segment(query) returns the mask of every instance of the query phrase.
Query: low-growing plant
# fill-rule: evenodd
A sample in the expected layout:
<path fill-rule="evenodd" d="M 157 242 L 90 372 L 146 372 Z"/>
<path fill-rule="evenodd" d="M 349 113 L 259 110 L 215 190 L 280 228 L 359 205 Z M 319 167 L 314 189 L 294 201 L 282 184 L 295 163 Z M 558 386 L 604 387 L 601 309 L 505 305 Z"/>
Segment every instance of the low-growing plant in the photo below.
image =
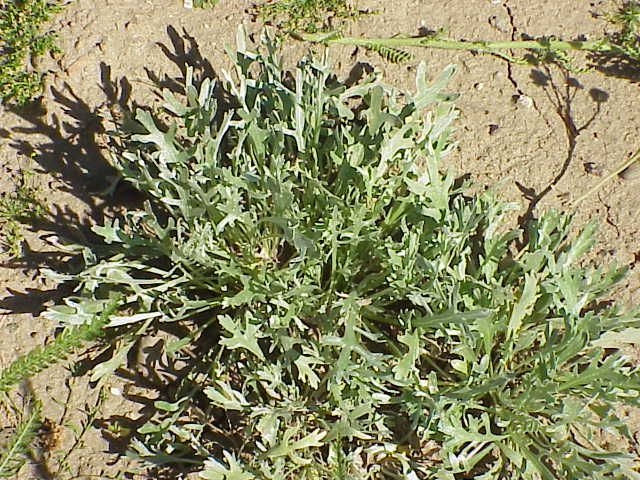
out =
<path fill-rule="evenodd" d="M 24 224 L 32 223 L 46 214 L 46 208 L 40 198 L 40 192 L 33 179 L 33 172 L 27 169 L 20 169 L 16 178 L 15 189 L 11 192 L 0 194 L 0 247 L 12 257 L 18 257 L 22 255 L 22 246 L 24 238 L 22 229 Z"/>
<path fill-rule="evenodd" d="M 256 5 L 255 9 L 262 20 L 268 24 L 273 25 L 285 33 L 298 31 L 309 32 L 315 32 L 340 27 L 345 21 L 356 18 L 366 13 L 356 7 L 353 1 L 349 0 L 269 0 Z"/>
<path fill-rule="evenodd" d="M 52 32 L 43 30 L 43 27 L 53 14 L 61 8 L 56 0 L 0 0 L 0 102 L 13 101 L 20 105 L 26 103 L 39 93 L 41 88 L 42 74 L 34 67 L 33 63 L 36 58 L 47 53 L 57 51 L 54 41 L 55 37 Z"/>
<path fill-rule="evenodd" d="M 620 28 L 611 35 L 612 42 L 620 46 L 623 51 L 628 55 L 633 58 L 640 61 L 640 4 L 636 1 L 625 1 L 617 12 L 607 15 L 608 18 L 612 24 L 616 25 Z"/>
<path fill-rule="evenodd" d="M 218 1 L 219 0 L 184 0 L 184 4 L 185 8 L 212 8 L 217 5 Z"/>
<path fill-rule="evenodd" d="M 450 135 L 456 112 L 444 88 L 455 69 L 450 66 L 428 83 L 424 64 L 419 65 L 415 93 L 397 91 L 373 76 L 351 87 L 339 82 L 325 63 L 305 57 L 292 72 L 284 71 L 271 41 L 260 52 L 247 49 L 242 33 L 232 57 L 236 69 L 219 84 L 209 78 L 195 85 L 193 70 L 187 70 L 184 99 L 164 90 L 164 114 L 156 116 L 141 108 L 112 136 L 113 162 L 125 180 L 147 195 L 145 206 L 93 228 L 109 253 L 99 254 L 84 246 L 85 267 L 78 273 L 51 275 L 76 285 L 76 294 L 45 314 L 65 325 L 86 323 L 121 294 L 124 302 L 110 318 L 110 327 L 122 326 L 123 336 L 93 373 L 94 380 L 125 366 L 134 343 L 168 325 L 188 328 L 162 344 L 161 363 L 181 361 L 180 375 L 155 403 L 155 415 L 133 435 L 130 452 L 159 469 L 183 468 L 210 480 L 293 479 L 606 479 L 639 478 L 637 459 L 622 446 L 616 452 L 599 441 L 601 431 L 626 439 L 630 434 L 616 407 L 639 404 L 638 370 L 620 347 L 639 338 L 640 315 L 602 300 L 624 272 L 582 261 L 596 237 L 593 223 L 572 237 L 569 217 L 552 211 L 512 231 L 501 220 L 515 206 L 498 202 L 490 192 L 473 195 L 442 161 L 452 147 Z"/>

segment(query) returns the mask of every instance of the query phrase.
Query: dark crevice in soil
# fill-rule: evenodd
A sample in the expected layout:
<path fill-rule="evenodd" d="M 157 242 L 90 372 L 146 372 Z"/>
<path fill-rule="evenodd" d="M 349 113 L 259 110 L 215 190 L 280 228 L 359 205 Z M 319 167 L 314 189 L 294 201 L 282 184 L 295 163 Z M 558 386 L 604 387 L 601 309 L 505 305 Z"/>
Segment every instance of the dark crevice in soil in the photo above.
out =
<path fill-rule="evenodd" d="M 537 206 L 549 193 L 553 191 L 566 174 L 574 159 L 578 138 L 582 132 L 589 128 L 600 112 L 602 103 L 606 102 L 608 98 L 605 92 L 599 89 L 591 89 L 589 93 L 595 104 L 594 112 L 582 125 L 578 126 L 575 120 L 572 106 L 578 92 L 584 89 L 580 82 L 571 76 L 569 71 L 558 66 L 562 80 L 562 85 L 558 85 L 554 80 L 552 71 L 550 66 L 544 66 L 542 70 L 534 70 L 531 76 L 537 85 L 543 88 L 549 102 L 553 105 L 558 116 L 562 120 L 567 141 L 567 148 L 564 160 L 559 170 L 543 189 L 539 192 L 516 181 L 518 188 L 529 202 L 526 212 L 519 219 L 521 224 L 525 224 L 533 218 Z"/>

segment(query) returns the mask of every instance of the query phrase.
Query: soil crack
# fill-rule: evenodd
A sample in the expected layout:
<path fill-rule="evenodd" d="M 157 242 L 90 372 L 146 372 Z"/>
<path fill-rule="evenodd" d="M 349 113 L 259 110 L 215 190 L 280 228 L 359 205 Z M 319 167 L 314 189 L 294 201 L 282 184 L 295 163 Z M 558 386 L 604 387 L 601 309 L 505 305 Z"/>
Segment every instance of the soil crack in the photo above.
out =
<path fill-rule="evenodd" d="M 547 126 L 551 129 L 551 125 L 538 106 L 535 99 L 526 94 L 520 86 L 513 72 L 513 62 L 507 61 L 506 70 L 507 68 L 507 78 L 512 85 L 516 93 L 514 96 L 514 100 L 516 101 L 521 98 L 530 100 L 532 106 L 537 113 L 545 122 Z M 506 12 L 508 18 L 510 29 L 510 38 L 512 42 L 518 40 L 516 21 L 514 12 L 509 5 L 508 1 L 504 1 L 502 5 Z M 509 54 L 513 56 L 513 52 L 511 50 Z"/>
<path fill-rule="evenodd" d="M 618 237 L 620 237 L 620 232 L 619 228 L 615 222 L 613 221 L 611 213 L 612 207 L 602 199 L 602 198 L 599 192 L 598 194 L 598 198 L 600 202 L 605 208 L 606 213 L 606 217 L 605 219 L 606 223 L 614 228 Z"/>
<path fill-rule="evenodd" d="M 507 1 L 503 2 L 503 6 L 507 14 L 509 20 L 510 30 L 510 39 L 515 42 L 517 29 L 513 12 Z M 519 95 L 524 95 L 524 94 L 513 74 L 513 67 L 512 63 L 507 61 L 507 77 L 511 83 L 518 94 Z"/>

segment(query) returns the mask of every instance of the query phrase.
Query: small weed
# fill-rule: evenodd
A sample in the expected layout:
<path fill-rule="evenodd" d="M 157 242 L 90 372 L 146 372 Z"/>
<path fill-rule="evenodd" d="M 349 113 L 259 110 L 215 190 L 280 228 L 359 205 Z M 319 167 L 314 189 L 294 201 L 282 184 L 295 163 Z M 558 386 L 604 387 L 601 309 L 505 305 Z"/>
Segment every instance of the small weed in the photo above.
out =
<path fill-rule="evenodd" d="M 195 8 L 211 8 L 217 5 L 218 4 L 218 0 L 194 0 L 193 4 Z"/>
<path fill-rule="evenodd" d="M 255 7 L 260 17 L 265 23 L 274 25 L 279 29 L 286 32 L 294 31 L 315 32 L 338 27 L 347 20 L 352 19 L 367 13 L 357 9 L 350 0 L 271 0 Z"/>
<path fill-rule="evenodd" d="M 56 1 L 48 0 L 0 0 L 0 102 L 5 103 L 11 100 L 20 105 L 26 103 L 39 93 L 41 86 L 41 73 L 35 69 L 33 63 L 36 58 L 47 53 L 59 51 L 55 45 L 55 34 L 42 30 L 43 26 L 60 7 Z"/>
<path fill-rule="evenodd" d="M 620 30 L 612 35 L 612 40 L 623 47 L 627 52 L 629 56 L 637 60 L 640 59 L 640 3 L 636 2 L 625 2 L 619 11 L 607 17 L 613 24 L 619 26 Z"/>
<path fill-rule="evenodd" d="M 184 7 L 189 9 L 196 8 L 212 8 L 218 4 L 218 0 L 184 0 Z"/>
<path fill-rule="evenodd" d="M 2 227 L 2 237 L 0 240 L 0 244 L 6 253 L 12 258 L 19 258 L 22 254 L 22 244 L 23 238 L 21 224 L 14 220 L 7 220 Z"/>
<path fill-rule="evenodd" d="M 12 434 L 7 441 L 0 445 L 0 478 L 15 478 L 19 471 L 26 462 L 30 448 L 36 437 L 41 424 L 41 406 L 39 401 L 32 401 L 26 404 L 21 410 L 13 408 L 15 416 L 18 416 L 19 420 Z"/>
<path fill-rule="evenodd" d="M 46 212 L 46 208 L 39 197 L 39 191 L 33 181 L 33 171 L 21 169 L 18 175 L 16 188 L 13 192 L 0 194 L 0 225 L 2 229 L 0 236 L 0 247 L 12 257 L 19 257 L 22 253 L 22 243 L 23 239 L 22 224 L 30 223 L 44 216 Z"/>

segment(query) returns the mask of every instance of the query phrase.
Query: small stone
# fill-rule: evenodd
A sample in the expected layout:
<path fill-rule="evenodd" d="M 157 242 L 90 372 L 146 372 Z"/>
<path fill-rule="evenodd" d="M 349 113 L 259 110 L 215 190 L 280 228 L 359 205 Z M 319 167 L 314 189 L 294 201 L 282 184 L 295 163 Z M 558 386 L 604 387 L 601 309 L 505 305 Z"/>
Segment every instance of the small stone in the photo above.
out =
<path fill-rule="evenodd" d="M 602 169 L 599 165 L 594 162 L 585 162 L 584 164 L 583 162 L 583 167 L 586 173 L 597 176 L 601 176 L 602 174 Z"/>
<path fill-rule="evenodd" d="M 517 105 L 522 106 L 526 108 L 530 108 L 533 106 L 533 102 L 532 98 L 526 95 L 522 94 L 517 96 L 517 100 L 516 101 Z"/>
<path fill-rule="evenodd" d="M 488 18 L 488 23 L 495 29 L 503 33 L 508 33 L 511 31 L 510 27 L 505 19 L 497 16 L 493 15 Z"/>

